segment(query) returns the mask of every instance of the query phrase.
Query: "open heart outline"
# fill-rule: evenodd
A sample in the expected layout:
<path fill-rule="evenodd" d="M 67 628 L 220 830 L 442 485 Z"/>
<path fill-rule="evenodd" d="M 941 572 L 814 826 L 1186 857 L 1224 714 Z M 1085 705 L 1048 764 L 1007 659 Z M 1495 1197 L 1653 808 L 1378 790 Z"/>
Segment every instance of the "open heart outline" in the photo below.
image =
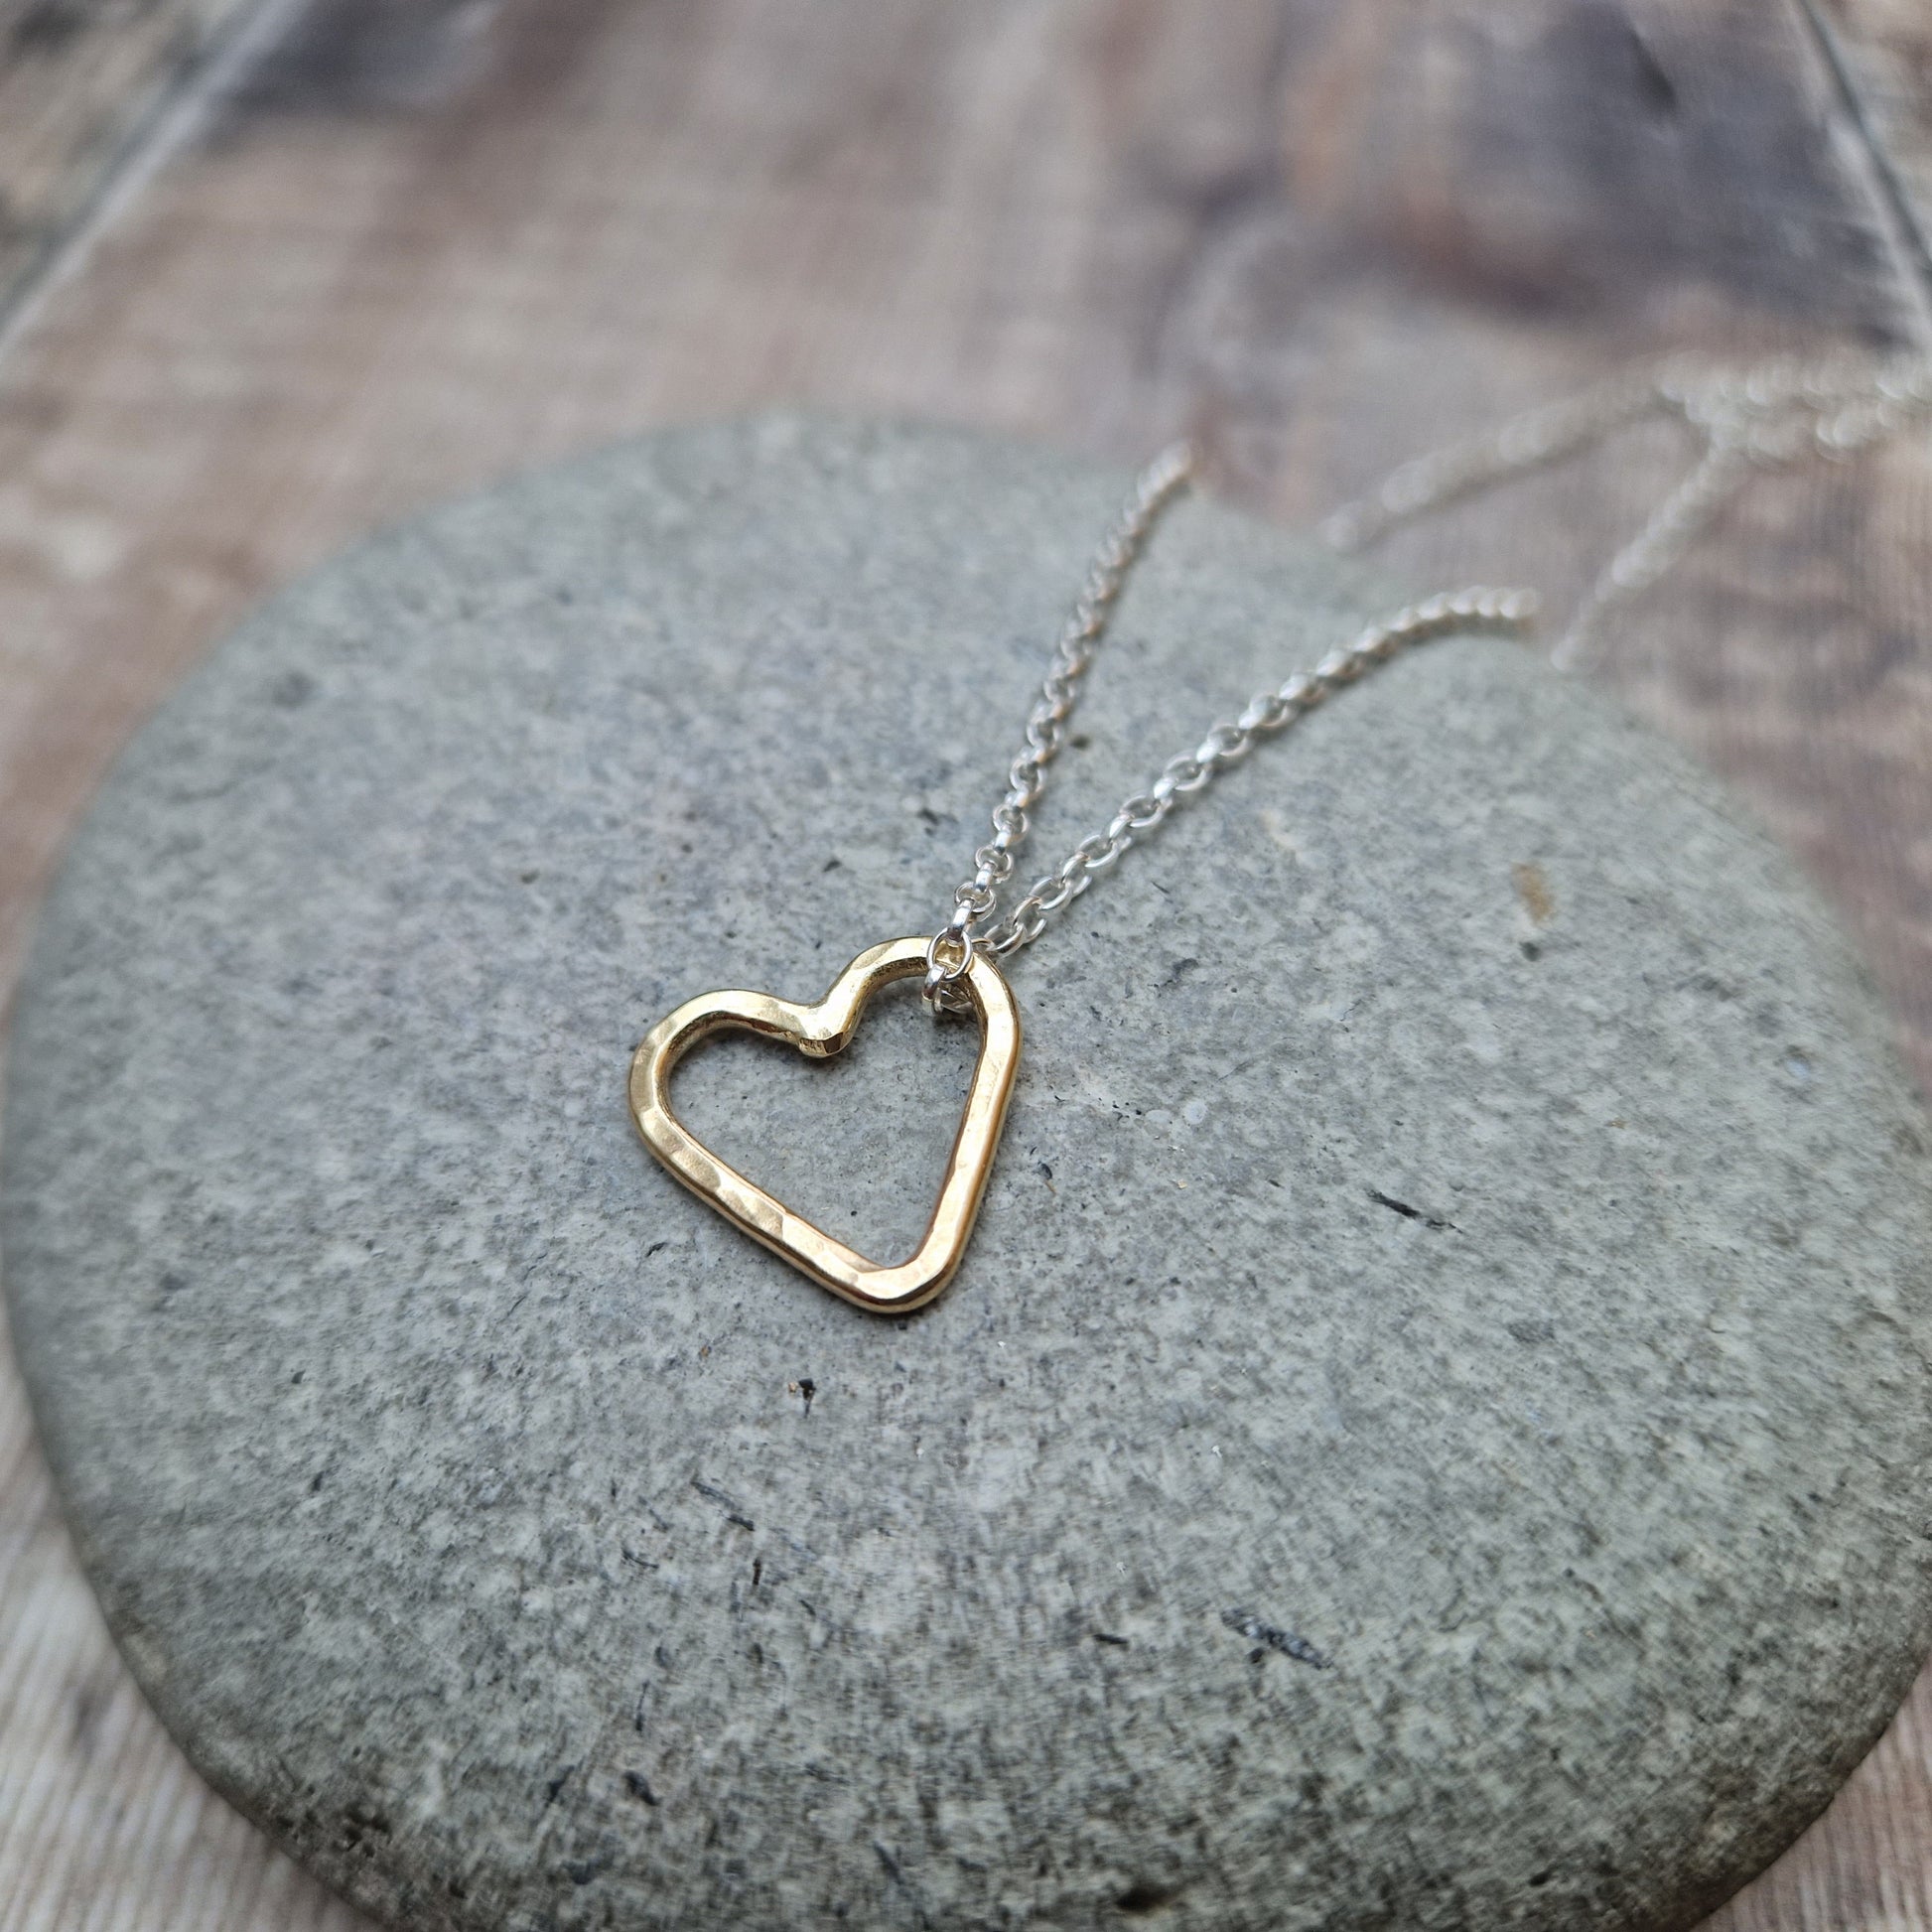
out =
<path fill-rule="evenodd" d="M 942 1292 L 963 1257 L 991 1171 L 1015 1076 L 1022 1036 L 1017 1006 L 1004 978 L 988 956 L 976 953 L 962 981 L 980 1028 L 980 1050 L 936 1204 L 914 1254 L 895 1266 L 874 1263 L 794 1212 L 711 1152 L 674 1116 L 669 1101 L 669 1078 L 678 1061 L 706 1036 L 736 1029 L 789 1042 L 810 1058 L 829 1058 L 850 1042 L 871 997 L 884 986 L 926 971 L 926 938 L 910 937 L 875 946 L 855 957 L 816 1004 L 799 1004 L 756 991 L 717 991 L 686 1001 L 652 1029 L 634 1053 L 627 1088 L 632 1117 L 648 1149 L 679 1180 L 724 1216 L 828 1290 L 864 1310 L 899 1313 L 922 1306 Z"/>

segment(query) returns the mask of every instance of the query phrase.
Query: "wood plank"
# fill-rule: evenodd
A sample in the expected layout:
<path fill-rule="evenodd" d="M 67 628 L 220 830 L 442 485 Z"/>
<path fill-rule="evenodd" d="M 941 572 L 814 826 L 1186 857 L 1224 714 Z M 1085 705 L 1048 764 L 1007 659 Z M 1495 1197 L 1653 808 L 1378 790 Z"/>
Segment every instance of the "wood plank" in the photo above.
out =
<path fill-rule="evenodd" d="M 825 0 L 805 11 L 786 0 L 317 0 L 58 293 L 0 369 L 0 964 L 10 984 L 32 899 L 103 763 L 148 707 L 254 598 L 374 522 L 497 473 L 666 420 L 780 401 L 962 418 L 1133 459 L 1181 427 L 1202 436 L 1230 492 L 1283 522 L 1308 522 L 1399 459 L 1663 345 L 1725 352 L 1911 340 L 1924 323 L 1804 6 L 1668 0 L 1220 0 L 1209 10 L 1149 0 Z M 1920 1070 L 1932 1077 L 1932 520 L 1924 439 L 1859 465 L 1767 481 L 1609 639 L 1603 679 L 1745 785 L 1837 898 L 1885 979 Z M 347 1927 L 353 1923 L 188 1776 L 115 1662 L 66 1554 L 10 1378 L 0 1382 L 0 1927 Z M 1725 1932 L 1900 1932 L 1932 1923 L 1932 1690 L 1925 1686 L 1811 1837 L 1713 1922 Z M 1595 463 L 1403 538 L 1390 557 L 1421 580 L 1525 577 L 1572 595 L 1682 460 L 1670 436 L 1641 435 Z M 1905 0 L 1817 0 L 1863 85 L 1882 70 L 1903 175 L 1931 95 Z"/>
<path fill-rule="evenodd" d="M 1875 155 L 1878 193 L 1893 204 L 1902 271 L 1918 281 L 1923 312 L 1932 314 L 1932 14 L 1917 0 L 1795 0 L 1846 91 L 1851 115 Z"/>
<path fill-rule="evenodd" d="M 246 0 L 0 0 L 0 315 L 6 314 L 11 298 L 96 194 L 108 173 L 162 98 L 213 47 Z"/>

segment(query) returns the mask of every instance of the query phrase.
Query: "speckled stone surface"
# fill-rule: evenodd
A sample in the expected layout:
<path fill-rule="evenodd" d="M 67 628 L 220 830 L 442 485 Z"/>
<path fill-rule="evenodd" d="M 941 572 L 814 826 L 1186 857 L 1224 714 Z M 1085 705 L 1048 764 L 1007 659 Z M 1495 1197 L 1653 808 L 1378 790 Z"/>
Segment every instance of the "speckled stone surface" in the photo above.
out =
<path fill-rule="evenodd" d="M 816 997 L 861 946 L 933 924 L 981 829 L 1058 618 L 1124 480 L 969 436 L 773 422 L 668 434 L 443 510 L 333 565 L 255 618 L 139 739 L 71 852 L 20 997 L 5 1143 L 4 1255 L 17 1340 L 76 1537 L 129 1661 L 196 1762 L 318 1871 L 396 1924 L 422 1928 L 1377 1928 L 1680 1926 L 1766 1861 L 1816 1812 L 1894 1708 L 1929 1637 L 1926 1136 L 1868 989 L 1785 860 L 1679 758 L 1510 644 L 1448 641 L 1378 674 L 1190 806 L 1015 967 L 1029 1039 L 998 1173 L 962 1276 L 927 1314 L 882 1321 L 842 1306 L 714 1218 L 647 1161 L 622 1104 L 628 1050 L 670 1004 L 717 984 Z M 1123 610 L 1035 849 L 1049 861 L 1207 723 L 1344 635 L 1382 593 L 1225 510 L 1178 511 Z M 687 1117 L 798 1205 L 883 1252 L 916 1233 L 948 1140 L 971 1037 L 897 1002 L 828 1069 L 749 1040 L 709 1050 L 680 1077 Z"/>

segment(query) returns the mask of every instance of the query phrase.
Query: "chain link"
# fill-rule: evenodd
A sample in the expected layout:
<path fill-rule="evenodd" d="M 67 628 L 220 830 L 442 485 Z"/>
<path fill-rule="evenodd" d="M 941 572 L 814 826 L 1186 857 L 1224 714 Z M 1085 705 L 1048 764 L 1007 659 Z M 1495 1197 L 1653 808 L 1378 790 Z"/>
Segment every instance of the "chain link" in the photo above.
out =
<path fill-rule="evenodd" d="M 1408 646 L 1456 628 L 1519 632 L 1534 614 L 1533 593 L 1478 590 L 1437 596 L 1368 627 L 1313 668 L 1254 697 L 1236 722 L 1215 724 L 1194 751 L 1172 758 L 1147 789 L 1126 799 L 1106 827 L 1081 840 L 1055 870 L 1040 877 L 1003 917 L 996 917 L 1000 889 L 1014 874 L 1016 852 L 1031 831 L 1030 813 L 1045 789 L 1048 768 L 1065 742 L 1066 725 L 1130 572 L 1160 518 L 1192 479 L 1193 455 L 1184 444 L 1169 449 L 1147 469 L 1093 561 L 1089 576 L 1057 641 L 1053 662 L 1026 726 L 1026 744 L 1008 772 L 1008 791 L 992 815 L 993 837 L 974 854 L 975 875 L 955 889 L 953 915 L 927 945 L 924 995 L 935 1008 L 955 1009 L 963 1003 L 962 981 L 981 947 L 1003 958 L 1037 939 L 1049 917 L 1071 902 L 1132 846 L 1153 834 L 1181 801 L 1245 759 L 1263 739 L 1282 731 L 1341 687 Z"/>
<path fill-rule="evenodd" d="M 1752 475 L 1820 458 L 1843 462 L 1932 417 L 1932 357 L 1836 352 L 1815 358 L 1781 357 L 1741 369 L 1683 354 L 1644 364 L 1566 399 L 1525 411 L 1495 429 L 1401 465 L 1370 494 L 1335 511 L 1320 531 L 1332 548 L 1352 553 L 1425 513 L 1558 463 L 1646 418 L 1676 418 L 1698 435 L 1702 448 L 1691 469 L 1607 565 L 1579 604 L 1553 653 L 1553 662 L 1572 666 L 1586 654 L 1607 611 L 1659 581 Z M 1107 826 L 1085 838 L 1001 917 L 997 907 L 1092 661 L 1132 569 L 1161 517 L 1192 480 L 1192 452 L 1178 444 L 1150 465 L 1099 551 L 1059 638 L 986 843 L 974 853 L 974 875 L 955 890 L 952 915 L 927 946 L 923 994 L 936 1010 L 964 1003 L 960 983 L 981 947 L 1002 958 L 1038 938 L 1046 923 L 1190 796 L 1342 687 L 1408 647 L 1455 630 L 1520 635 L 1536 615 L 1535 592 L 1479 588 L 1435 596 L 1370 626 L 1314 667 L 1254 698 L 1235 722 L 1214 725 L 1194 751 L 1172 758 L 1147 789 L 1126 799 Z"/>
<path fill-rule="evenodd" d="M 1007 793 L 992 814 L 992 837 L 974 853 L 974 875 L 955 889 L 953 914 L 927 946 L 924 995 L 933 1005 L 951 1008 L 960 1004 L 959 986 L 982 939 L 977 927 L 996 910 L 1000 888 L 1013 876 L 1016 852 L 1031 831 L 1030 811 L 1044 792 L 1047 769 L 1064 745 L 1066 725 L 1079 698 L 1081 681 L 1105 633 L 1129 574 L 1161 516 L 1191 482 L 1194 456 L 1186 444 L 1174 444 L 1145 470 L 1090 566 L 1088 578 L 1058 636 L 1052 664 L 1025 726 L 1025 744 L 1009 768 Z"/>
<path fill-rule="evenodd" d="M 1315 666 L 1254 696 L 1235 722 L 1215 724 L 1194 751 L 1172 758 L 1147 789 L 1126 798 L 1106 827 L 1080 841 L 1056 869 L 1038 878 L 999 923 L 980 935 L 979 942 L 1002 957 L 1037 939 L 1047 919 L 1085 892 L 1095 876 L 1111 868 L 1129 848 L 1151 836 L 1184 800 L 1248 757 L 1258 744 L 1300 720 L 1340 689 L 1410 646 L 1458 630 L 1519 634 L 1533 619 L 1538 601 L 1532 592 L 1474 589 L 1432 597 L 1363 629 L 1351 642 L 1330 652 Z"/>

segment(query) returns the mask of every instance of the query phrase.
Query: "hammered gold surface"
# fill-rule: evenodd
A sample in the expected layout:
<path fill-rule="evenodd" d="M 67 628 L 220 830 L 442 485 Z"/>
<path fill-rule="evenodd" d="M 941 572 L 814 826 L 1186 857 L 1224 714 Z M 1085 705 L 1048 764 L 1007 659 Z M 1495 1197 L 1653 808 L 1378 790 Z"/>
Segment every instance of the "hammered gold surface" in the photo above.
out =
<path fill-rule="evenodd" d="M 647 1147 L 674 1176 L 729 1220 L 832 1293 L 864 1310 L 901 1313 L 927 1304 L 946 1287 L 963 1258 L 999 1142 L 1018 1059 L 1021 1032 L 1016 1004 L 1004 978 L 986 954 L 976 952 L 962 982 L 982 1040 L 963 1114 L 932 1215 L 913 1255 L 894 1265 L 871 1261 L 796 1213 L 713 1153 L 675 1117 L 669 1097 L 670 1076 L 681 1058 L 707 1037 L 735 1029 L 789 1042 L 808 1058 L 829 1059 L 848 1044 L 872 996 L 892 982 L 924 973 L 928 940 L 908 937 L 870 948 L 850 963 L 821 1002 L 802 1005 L 760 992 L 721 990 L 686 1001 L 650 1031 L 633 1055 L 628 1088 L 632 1117 Z"/>

